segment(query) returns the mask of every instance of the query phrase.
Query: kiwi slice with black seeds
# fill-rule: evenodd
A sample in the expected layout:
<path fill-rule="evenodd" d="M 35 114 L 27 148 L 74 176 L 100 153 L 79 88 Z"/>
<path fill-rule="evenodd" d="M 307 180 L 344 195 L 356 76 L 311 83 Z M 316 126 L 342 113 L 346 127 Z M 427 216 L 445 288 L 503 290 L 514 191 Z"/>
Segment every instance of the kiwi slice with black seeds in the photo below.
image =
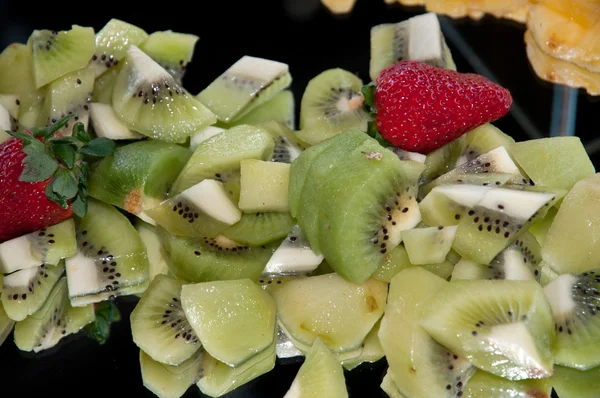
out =
<path fill-rule="evenodd" d="M 178 83 L 181 84 L 187 68 L 193 57 L 195 46 L 199 39 L 197 35 L 174 32 L 170 30 L 166 31 L 162 31 L 151 33 L 139 47 L 162 67 L 173 76 Z"/>
<path fill-rule="evenodd" d="M 104 73 L 100 76 L 95 79 L 94 86 L 92 93 L 93 102 L 96 102 L 111 105 L 112 103 L 112 97 L 116 79 L 121 69 L 121 63 L 120 65 L 110 68 L 110 70 Z"/>
<path fill-rule="evenodd" d="M 264 103 L 258 106 L 233 122 L 233 125 L 246 124 L 255 125 L 259 125 L 267 122 L 271 122 L 281 124 L 285 126 L 289 129 L 295 129 L 295 102 L 293 93 L 289 90 L 283 90 Z"/>
<path fill-rule="evenodd" d="M 94 29 L 90 27 L 82 27 L 74 24 L 70 30 L 66 31 L 34 30 L 29 38 L 28 42 L 33 54 L 33 67 L 35 86 L 38 89 L 50 82 L 69 73 L 83 68 L 87 66 L 96 49 Z"/>
<path fill-rule="evenodd" d="M 281 276 L 288 275 L 295 276 L 305 273 L 309 274 L 317 269 L 323 261 L 323 255 L 318 255 L 313 252 L 299 226 L 295 224 L 292 228 L 289 234 L 277 249 L 265 267 L 263 277 L 269 276 L 269 280 L 274 278 L 279 280 Z"/>
<path fill-rule="evenodd" d="M 287 213 L 282 213 L 269 212 L 265 213 L 258 213 L 244 214 L 238 223 L 235 224 L 223 232 L 223 235 L 237 242 L 251 246 L 258 246 L 282 239 L 288 235 L 295 223 L 294 219 Z"/>
<path fill-rule="evenodd" d="M 95 38 L 96 48 L 90 63 L 95 72 L 95 76 L 99 76 L 122 62 L 130 45 L 134 45 L 138 46 L 149 36 L 144 30 L 132 24 L 113 18 L 96 34 Z"/>
<path fill-rule="evenodd" d="M 508 397 L 515 398 L 551 398 L 552 382 L 554 377 L 542 379 L 533 379 L 517 381 L 512 381 L 501 378 L 480 370 L 478 370 L 469 380 L 466 385 L 464 396 L 470 398 L 504 398 Z M 568 398 L 561 395 L 560 398 Z"/>
<path fill-rule="evenodd" d="M 266 264 L 276 248 L 275 244 L 253 247 L 233 241 L 221 235 L 214 238 L 206 238 L 196 239 L 172 236 L 159 228 L 159 235 L 168 255 L 169 268 L 176 277 L 191 282 L 200 282 L 220 280 L 230 280 L 247 278 L 255 281 L 258 280 Z"/>
<path fill-rule="evenodd" d="M 354 127 L 366 132 L 369 117 L 363 107 L 364 99 L 361 90 L 363 83 L 356 75 L 339 68 L 324 71 L 309 82 L 302 97 L 300 108 L 300 119 L 299 124 L 300 130 L 297 134 L 301 140 L 313 145 Z"/>
<path fill-rule="evenodd" d="M 125 62 L 117 76 L 113 90 L 112 103 L 117 114 L 126 126 L 135 131 L 152 138 L 174 143 L 182 143 L 199 130 L 216 122 L 215 116 L 203 105 L 178 84 L 171 75 L 135 45 L 130 45 Z"/>
<path fill-rule="evenodd" d="M 275 143 L 274 152 L 271 160 L 275 162 L 292 163 L 308 145 L 300 140 L 292 130 L 282 123 L 274 121 L 267 121 L 259 125 L 272 135 Z"/>
<path fill-rule="evenodd" d="M 462 136 L 435 150 L 427 154 L 425 161 L 425 168 L 420 177 L 419 183 L 422 185 L 434 180 L 453 169 L 463 150 L 466 145 L 466 135 L 462 135 Z"/>
<path fill-rule="evenodd" d="M 0 93 L 5 94 L 12 94 L 20 97 L 26 94 L 33 92 L 36 88 L 34 80 L 32 54 L 31 48 L 25 44 L 19 43 L 12 43 L 5 48 L 0 55 L 0 75 L 3 77 L 0 80 Z"/>
<path fill-rule="evenodd" d="M 14 131 L 18 131 L 19 129 L 18 117 L 20 105 L 20 101 L 18 95 L 8 94 L 0 94 L 0 106 L 4 107 L 8 115 L 8 128 L 4 128 L 5 130 Z"/>
<path fill-rule="evenodd" d="M 41 308 L 54 285 L 64 273 L 64 263 L 57 265 L 49 265 L 43 264 L 38 267 L 24 269 L 5 276 L 3 284 L 2 295 L 2 300 L 5 311 L 10 318 L 16 321 L 21 321 Z"/>
<path fill-rule="evenodd" d="M 178 398 L 184 395 L 191 385 L 198 381 L 203 375 L 203 353 L 200 349 L 188 359 L 177 366 L 168 365 L 156 361 L 141 350 L 139 359 L 143 385 L 160 398 Z"/>
<path fill-rule="evenodd" d="M 46 87 L 42 87 L 42 88 L 29 92 L 20 96 L 20 104 L 18 117 L 19 123 L 22 127 L 30 129 L 41 125 L 45 125 L 46 121 L 44 110 L 44 101 L 46 93 Z"/>
<path fill-rule="evenodd" d="M 184 282 L 164 275 L 159 275 L 154 278 L 131 314 L 131 324 L 133 340 L 138 346 L 154 360 L 169 365 L 177 365 L 188 359 L 197 352 L 201 345 L 198 337 L 188 322 L 181 306 L 180 294 Z"/>
<path fill-rule="evenodd" d="M 551 305 L 554 319 L 557 336 L 555 347 L 555 363 L 581 370 L 586 370 L 600 366 L 600 337 L 599 333 L 600 327 L 600 270 L 596 269 L 577 274 L 564 274 L 559 276 L 553 281 L 544 287 L 544 292 Z"/>
<path fill-rule="evenodd" d="M 456 163 L 457 166 L 475 159 L 485 153 L 487 153 L 501 146 L 505 148 L 510 152 L 511 147 L 515 140 L 490 123 L 487 123 L 472 130 L 466 133 L 466 145 Z"/>

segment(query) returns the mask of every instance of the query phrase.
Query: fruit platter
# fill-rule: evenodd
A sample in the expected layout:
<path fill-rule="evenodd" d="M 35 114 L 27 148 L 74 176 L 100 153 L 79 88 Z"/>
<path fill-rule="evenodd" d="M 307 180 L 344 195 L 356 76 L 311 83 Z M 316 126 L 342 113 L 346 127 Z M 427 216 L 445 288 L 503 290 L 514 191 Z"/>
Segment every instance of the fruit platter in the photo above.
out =
<path fill-rule="evenodd" d="M 36 25 L 22 41 L 9 39 L 0 55 L 0 357 L 9 395 L 31 396 L 50 392 L 73 398 L 96 382 L 92 396 L 111 393 L 150 397 L 417 398 L 600 398 L 600 174 L 596 173 L 591 142 L 574 134 L 573 115 L 565 111 L 551 123 L 558 133 L 531 133 L 520 108 L 522 97 L 478 64 L 440 14 L 423 9 L 362 22 L 368 47 L 359 72 L 337 59 L 307 62 L 298 82 L 294 62 L 240 47 L 229 50 L 227 66 L 196 87 L 187 81 L 208 60 L 198 56 L 204 40 L 194 31 L 171 27 L 152 29 L 136 18 L 110 17 L 98 26 L 70 19 L 64 28 Z M 551 92 L 575 90 L 539 80 L 533 81 Z M 574 107 L 572 98 L 554 104 L 555 109 Z M 594 102 L 595 91 L 587 89 L 585 107 Z"/>

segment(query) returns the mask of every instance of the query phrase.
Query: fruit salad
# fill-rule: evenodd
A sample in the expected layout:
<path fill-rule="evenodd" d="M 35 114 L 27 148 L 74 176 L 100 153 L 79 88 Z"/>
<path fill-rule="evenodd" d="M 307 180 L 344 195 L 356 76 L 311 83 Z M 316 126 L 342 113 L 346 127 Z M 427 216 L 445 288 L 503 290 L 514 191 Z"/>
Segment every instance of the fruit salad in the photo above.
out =
<path fill-rule="evenodd" d="M 122 321 L 117 304 L 124 295 L 138 300 L 129 318 L 132 342 L 138 349 L 142 384 L 159 398 L 179 398 L 191 389 L 199 396 L 221 397 L 293 359 L 303 362 L 284 398 L 349 397 L 346 381 L 356 369 L 381 361 L 387 364 L 380 387 L 389 397 L 422 398 L 441 397 L 485 398 L 524 397 L 597 398 L 600 394 L 600 203 L 600 178 L 578 137 L 544 138 L 518 142 L 492 124 L 511 110 L 511 92 L 479 75 L 457 71 L 435 13 L 426 13 L 398 23 L 375 26 L 371 31 L 370 83 L 339 67 L 315 75 L 303 92 L 296 124 L 291 68 L 283 62 L 243 55 L 201 92 L 192 94 L 182 84 L 199 37 L 172 31 L 150 32 L 115 18 L 99 31 L 76 25 L 66 31 L 35 30 L 26 44 L 10 44 L 0 56 L 0 342 L 27 352 L 41 352 L 70 343 L 64 337 L 81 333 L 102 343 L 110 339 L 111 324 Z"/>

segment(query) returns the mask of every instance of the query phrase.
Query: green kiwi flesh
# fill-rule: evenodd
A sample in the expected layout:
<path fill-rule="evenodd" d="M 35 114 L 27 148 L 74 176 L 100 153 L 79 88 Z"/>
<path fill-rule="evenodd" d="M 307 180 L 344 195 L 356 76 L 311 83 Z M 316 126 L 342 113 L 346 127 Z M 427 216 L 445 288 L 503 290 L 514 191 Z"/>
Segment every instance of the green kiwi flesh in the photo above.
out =
<path fill-rule="evenodd" d="M 120 65 L 112 67 L 108 71 L 104 73 L 100 76 L 95 79 L 94 86 L 92 93 L 93 102 L 101 103 L 103 104 L 112 105 L 112 100 L 113 92 L 116 80 L 120 72 L 122 64 L 118 64 Z"/>
<path fill-rule="evenodd" d="M 405 396 L 399 391 L 397 386 L 392 377 L 388 367 L 386 371 L 381 383 L 380 388 L 391 398 L 405 398 Z"/>
<path fill-rule="evenodd" d="M 122 294 L 122 289 L 134 287 L 147 281 L 149 272 L 148 260 L 145 247 L 138 233 L 126 217 L 113 207 L 91 198 L 88 203 L 88 211 L 85 217 L 78 220 L 77 231 L 77 241 L 78 249 L 77 254 L 66 260 L 66 270 L 69 289 L 69 297 L 72 301 L 78 298 L 83 299 L 100 294 L 98 301 Z M 89 304 L 84 301 L 79 304 Z"/>
<path fill-rule="evenodd" d="M 140 220 L 136 220 L 135 227 L 146 248 L 149 265 L 149 277 L 148 281 L 151 282 L 157 275 L 164 274 L 169 274 L 169 267 L 166 258 L 166 254 L 159 236 L 157 229 L 152 225 Z"/>
<path fill-rule="evenodd" d="M 600 387 L 600 367 L 595 368 L 587 371 L 582 371 L 566 367 L 556 366 L 554 374 L 550 380 L 556 394 L 561 398 L 597 398 Z"/>
<path fill-rule="evenodd" d="M 272 157 L 275 144 L 272 137 L 268 132 L 261 128 L 248 125 L 240 125 L 222 132 L 200 143 L 197 147 L 174 183 L 171 190 L 171 194 L 177 194 L 206 179 L 215 179 L 225 182 L 235 179 L 235 175 L 239 176 L 241 160 L 248 159 L 268 160 Z"/>
<path fill-rule="evenodd" d="M 422 185 L 434 180 L 444 174 L 455 168 L 455 165 L 467 143 L 466 140 L 466 135 L 462 135 L 462 136 L 439 148 L 427 154 L 425 161 L 425 168 L 421 175 L 419 183 Z"/>
<path fill-rule="evenodd" d="M 27 93 L 20 96 L 20 103 L 18 119 L 20 126 L 29 129 L 45 124 L 44 107 L 44 101 L 46 93 L 46 87 L 41 88 Z"/>
<path fill-rule="evenodd" d="M 463 355 L 459 356 L 435 342 L 420 325 L 423 314 L 423 308 L 428 304 L 438 291 L 449 283 L 420 267 L 412 267 L 402 271 L 391 280 L 388 299 L 378 335 L 389 365 L 388 373 L 400 393 L 406 396 L 441 397 L 453 397 L 462 396 L 462 391 L 475 369 Z"/>
<path fill-rule="evenodd" d="M 276 121 L 271 120 L 259 124 L 259 127 L 263 128 L 272 135 L 275 143 L 274 151 L 271 160 L 275 162 L 292 163 L 302 152 L 308 145 L 300 140 L 297 136 L 295 132 L 285 125 Z"/>
<path fill-rule="evenodd" d="M 285 163 L 259 160 L 255 159 L 245 159 L 240 162 L 240 197 L 238 202 L 238 206 L 244 213 L 269 212 L 289 212 L 288 194 L 290 163 Z"/>
<path fill-rule="evenodd" d="M 14 320 L 10 319 L 4 310 L 2 305 L 0 302 L 0 347 L 6 339 L 13 329 L 15 324 Z"/>
<path fill-rule="evenodd" d="M 197 98 L 211 110 L 221 122 L 228 123 L 233 122 L 261 104 L 267 101 L 282 90 L 287 88 L 291 84 L 292 78 L 290 74 L 288 65 L 283 63 L 249 56 L 243 56 L 199 94 Z"/>
<path fill-rule="evenodd" d="M 130 213 L 138 215 L 148 209 L 155 207 L 165 199 L 165 195 L 189 158 L 189 151 L 180 146 L 155 140 L 148 140 L 133 143 L 118 147 L 111 156 L 104 158 L 92 166 L 89 177 L 89 195 L 97 199 L 125 210 Z"/>
<path fill-rule="evenodd" d="M 216 122 L 215 116 L 203 105 L 184 90 L 174 79 L 170 74 L 136 46 L 130 45 L 124 64 L 116 78 L 112 96 L 112 104 L 117 114 L 124 124 L 132 130 L 152 138 L 174 143 L 183 143 L 190 136 L 201 129 Z"/>
<path fill-rule="evenodd" d="M 294 129 L 295 125 L 295 102 L 293 93 L 289 90 L 283 90 L 274 96 L 269 100 L 258 106 L 233 122 L 233 125 L 245 124 L 254 125 L 258 125 L 270 121 L 283 124 L 290 129 Z"/>
<path fill-rule="evenodd" d="M 237 367 L 267 348 L 274 343 L 276 330 L 276 308 L 274 300 L 254 282 L 248 279 L 206 282 L 182 286 L 181 301 L 186 317 L 202 343 L 204 350 L 214 358 L 232 367 Z"/>
<path fill-rule="evenodd" d="M 464 397 L 473 398 L 504 398 L 508 397 L 515 398 L 551 398 L 551 380 L 554 378 L 538 379 L 532 379 L 517 381 L 512 381 L 478 370 L 470 379 L 466 385 Z M 564 398 L 561 394 L 560 398 Z"/>
<path fill-rule="evenodd" d="M 0 93 L 5 94 L 12 94 L 20 97 L 26 94 L 33 92 L 36 88 L 34 80 L 33 69 L 32 52 L 28 45 L 17 43 L 12 43 L 5 48 L 0 55 L 0 74 L 3 78 L 0 81 Z"/>
<path fill-rule="evenodd" d="M 95 37 L 96 48 L 90 63 L 92 67 L 95 71 L 95 75 L 98 76 L 115 67 L 124 60 L 128 49 L 130 45 L 134 45 L 139 46 L 149 36 L 144 30 L 132 24 L 113 18 L 97 33 Z"/>
<path fill-rule="evenodd" d="M 475 159 L 483 154 L 502 146 L 510 153 L 515 140 L 510 136 L 504 133 L 489 122 L 466 133 L 466 145 L 456 163 L 457 166 Z"/>
<path fill-rule="evenodd" d="M 181 293 L 184 282 L 164 275 L 157 275 L 143 295 L 130 316 L 133 342 L 154 360 L 169 365 L 178 365 L 192 357 L 201 348 L 201 343 L 197 335 L 188 322 L 182 308 Z"/>
<path fill-rule="evenodd" d="M 200 350 L 185 361 L 177 366 L 168 365 L 155 361 L 147 354 L 140 350 L 139 360 L 143 384 L 146 388 L 160 398 L 178 398 L 184 395 L 187 390 L 202 376 L 203 370 L 203 355 Z"/>
<path fill-rule="evenodd" d="M 231 226 L 223 232 L 223 235 L 232 240 L 250 246 L 260 246 L 278 240 L 285 238 L 290 232 L 295 224 L 294 220 L 289 213 L 266 212 L 264 213 L 256 213 L 244 214 L 240 220 L 235 224 Z"/>
<path fill-rule="evenodd" d="M 380 325 L 380 321 L 378 321 L 364 339 L 360 355 L 356 358 L 342 361 L 343 368 L 347 370 L 352 370 L 364 363 L 374 363 L 382 359 L 385 355 L 378 336 Z"/>
<path fill-rule="evenodd" d="M 453 226 L 446 227 L 441 226 L 437 227 L 417 228 L 402 232 L 402 238 L 411 263 L 416 265 L 439 264 L 445 261 L 447 255 L 451 248 L 454 237 L 457 227 Z"/>
<path fill-rule="evenodd" d="M 327 70 L 313 78 L 308 84 L 302 97 L 300 108 L 300 117 L 299 124 L 300 130 L 297 134 L 300 139 L 312 145 L 316 144 L 353 127 L 366 131 L 369 117 L 363 107 L 364 99 L 361 90 L 363 84 L 360 78 L 349 72 L 339 68 Z"/>
<path fill-rule="evenodd" d="M 140 49 L 146 53 L 174 77 L 177 82 L 181 84 L 189 63 L 191 62 L 196 44 L 200 38 L 197 35 L 174 32 L 169 30 L 155 32 L 149 35 L 144 42 L 140 45 Z"/>
<path fill-rule="evenodd" d="M 403 270 L 410 267 L 421 267 L 443 279 L 447 280 L 452 275 L 455 265 L 451 260 L 452 252 L 450 251 L 445 259 L 440 263 L 417 265 L 411 263 L 409 256 L 404 244 L 401 244 L 386 254 L 382 263 L 373 275 L 373 278 L 387 283 L 391 282 L 392 278 Z"/>
<path fill-rule="evenodd" d="M 38 89 L 50 82 L 69 73 L 83 68 L 87 66 L 96 49 L 94 28 L 88 27 L 82 27 L 74 24 L 70 30 L 66 31 L 35 30 L 29 38 L 28 43 L 32 51 L 33 67 L 35 86 Z"/>
<path fill-rule="evenodd" d="M 92 124 L 94 134 L 98 137 L 103 137 L 117 141 L 118 140 L 139 140 L 145 137 L 143 135 L 133 132 L 126 127 L 118 118 L 111 105 L 103 103 L 98 102 L 89 104 L 90 117 Z"/>
<path fill-rule="evenodd" d="M 478 368 L 510 380 L 516 380 L 544 378 L 552 375 L 553 365 L 552 346 L 555 339 L 555 331 L 550 306 L 540 285 L 534 280 L 458 280 L 447 283 L 428 303 L 420 324 L 436 341 L 455 353 L 465 358 Z"/>

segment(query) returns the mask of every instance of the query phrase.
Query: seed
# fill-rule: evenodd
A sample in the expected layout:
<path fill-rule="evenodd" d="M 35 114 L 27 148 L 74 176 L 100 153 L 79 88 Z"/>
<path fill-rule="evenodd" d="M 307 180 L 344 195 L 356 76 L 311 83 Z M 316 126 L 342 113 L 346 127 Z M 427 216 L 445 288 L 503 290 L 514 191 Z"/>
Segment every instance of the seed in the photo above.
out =
<path fill-rule="evenodd" d="M 500 204 L 498 206 L 499 209 L 503 210 L 504 208 L 504 206 Z"/>
<path fill-rule="evenodd" d="M 402 213 L 404 213 L 408 212 L 409 209 L 406 207 L 402 209 Z"/>
<path fill-rule="evenodd" d="M 473 221 L 476 223 L 478 222 L 480 218 L 479 217 L 475 217 Z"/>
<path fill-rule="evenodd" d="M 460 214 L 455 214 L 455 220 L 459 220 L 461 218 Z"/>
<path fill-rule="evenodd" d="M 475 336 L 479 335 L 478 334 L 476 331 L 472 331 L 472 335 Z"/>
<path fill-rule="evenodd" d="M 452 386 L 448 384 L 446 387 L 447 390 L 451 390 Z"/>
<path fill-rule="evenodd" d="M 471 210 L 468 212 L 469 217 L 470 215 L 471 217 L 474 213 L 475 215 L 475 211 Z"/>

